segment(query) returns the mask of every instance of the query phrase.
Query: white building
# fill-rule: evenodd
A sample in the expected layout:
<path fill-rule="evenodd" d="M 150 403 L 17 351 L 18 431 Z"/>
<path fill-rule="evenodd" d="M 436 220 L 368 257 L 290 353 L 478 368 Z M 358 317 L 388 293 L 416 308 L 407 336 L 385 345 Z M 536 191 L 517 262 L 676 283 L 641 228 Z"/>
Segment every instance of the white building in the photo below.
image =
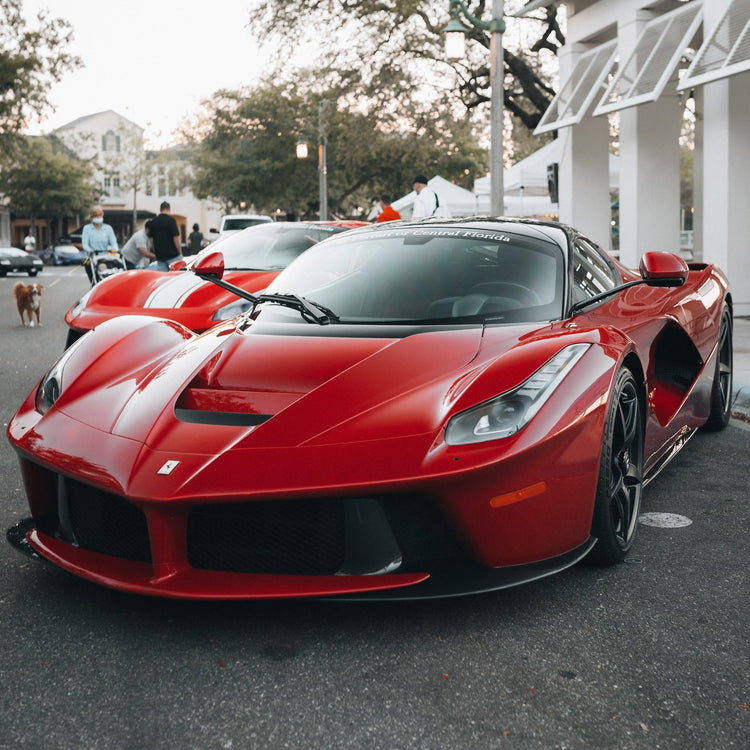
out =
<path fill-rule="evenodd" d="M 118 230 L 118 239 L 123 241 L 149 217 L 158 213 L 161 202 L 165 200 L 170 203 L 172 214 L 177 221 L 184 242 L 196 222 L 206 237 L 211 226 L 217 226 L 223 212 L 218 205 L 196 199 L 186 187 L 190 166 L 181 159 L 179 148 L 156 152 L 147 152 L 143 145 L 143 128 L 112 110 L 108 110 L 79 118 L 55 130 L 54 134 L 82 158 L 95 158 L 99 168 L 97 176 L 101 185 L 102 196 L 101 203 L 108 221 Z M 131 226 L 134 207 L 138 211 L 137 227 Z"/>
<path fill-rule="evenodd" d="M 691 92 L 695 99 L 696 123 L 694 162 L 694 258 L 719 264 L 730 277 L 736 315 L 750 315 L 750 253 L 746 248 L 750 234 L 750 213 L 747 209 L 750 176 L 750 0 L 528 0 L 521 15 L 556 3 L 567 7 L 567 42 L 560 55 L 560 89 L 537 129 L 538 133 L 557 130 L 564 146 L 559 166 L 559 197 L 560 219 L 577 227 L 605 246 L 609 235 L 609 114 L 619 114 L 620 160 L 620 257 L 627 265 L 635 266 L 644 250 L 678 250 L 680 242 L 679 138 L 684 106 Z"/>

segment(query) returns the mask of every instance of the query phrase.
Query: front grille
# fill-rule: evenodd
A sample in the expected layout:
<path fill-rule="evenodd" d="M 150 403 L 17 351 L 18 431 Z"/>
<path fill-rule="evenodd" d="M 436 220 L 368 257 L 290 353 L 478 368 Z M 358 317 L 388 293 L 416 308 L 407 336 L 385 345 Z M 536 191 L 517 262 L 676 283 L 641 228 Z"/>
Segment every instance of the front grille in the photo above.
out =
<path fill-rule="evenodd" d="M 88 550 L 134 561 L 151 562 L 151 557 L 148 533 L 145 515 L 140 509 L 119 497 L 102 491 L 71 479 L 64 479 L 63 504 L 69 520 L 70 530 L 79 546 Z"/>
<path fill-rule="evenodd" d="M 393 544 L 401 551 L 399 571 L 418 570 L 449 560 L 465 559 L 465 554 L 454 534 L 433 504 L 422 496 L 398 495 L 378 498 L 314 498 L 303 500 L 246 502 L 196 506 L 191 512 L 188 523 L 188 561 L 193 568 L 221 571 L 263 574 L 330 575 L 356 567 L 365 572 L 379 570 L 393 560 Z M 367 509 L 377 505 L 385 520 L 383 525 L 372 523 L 377 519 Z"/>
<path fill-rule="evenodd" d="M 339 500 L 294 500 L 284 501 L 205 505 L 193 509 L 188 520 L 188 561 L 193 568 L 259 574 L 320 575 L 335 574 L 340 568 L 345 558 L 345 527 L 343 503 Z"/>

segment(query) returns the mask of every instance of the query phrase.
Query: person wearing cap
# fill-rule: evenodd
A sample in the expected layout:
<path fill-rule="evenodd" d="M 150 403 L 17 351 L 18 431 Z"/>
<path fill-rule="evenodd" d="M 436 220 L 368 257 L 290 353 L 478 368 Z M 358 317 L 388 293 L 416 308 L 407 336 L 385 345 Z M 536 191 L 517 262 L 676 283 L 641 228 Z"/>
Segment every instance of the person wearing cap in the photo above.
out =
<path fill-rule="evenodd" d="M 432 189 L 427 184 L 428 181 L 426 175 L 420 174 L 415 177 L 413 186 L 414 190 L 417 194 L 413 207 L 412 218 L 420 218 L 434 215 L 438 205 L 438 200 L 436 195 Z"/>

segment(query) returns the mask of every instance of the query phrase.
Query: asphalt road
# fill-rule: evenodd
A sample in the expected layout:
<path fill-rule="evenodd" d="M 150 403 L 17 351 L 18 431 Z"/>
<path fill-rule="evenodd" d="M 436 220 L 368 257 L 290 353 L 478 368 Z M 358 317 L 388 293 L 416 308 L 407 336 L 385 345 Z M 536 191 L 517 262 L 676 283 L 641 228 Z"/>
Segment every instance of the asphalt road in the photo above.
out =
<path fill-rule="evenodd" d="M 395 604 L 353 604 L 313 601 L 215 604 L 173 602 L 121 594 L 79 580 L 0 541 L 0 748 L 143 750 L 286 748 L 599 748 L 750 748 L 750 588 L 748 578 L 750 428 L 735 419 L 722 434 L 699 434 L 645 492 L 645 511 L 678 514 L 691 525 L 669 528 L 642 525 L 628 563 L 609 569 L 580 565 L 557 576 L 515 589 L 461 599 Z M 3 425 L 62 349 L 66 331 L 61 314 L 88 286 L 81 269 L 44 269 L 43 327 L 21 329 L 10 290 L 21 277 L 0 279 L 0 398 Z M 4 531 L 27 513 L 17 462 L 6 438 L 0 447 L 0 522 Z"/>

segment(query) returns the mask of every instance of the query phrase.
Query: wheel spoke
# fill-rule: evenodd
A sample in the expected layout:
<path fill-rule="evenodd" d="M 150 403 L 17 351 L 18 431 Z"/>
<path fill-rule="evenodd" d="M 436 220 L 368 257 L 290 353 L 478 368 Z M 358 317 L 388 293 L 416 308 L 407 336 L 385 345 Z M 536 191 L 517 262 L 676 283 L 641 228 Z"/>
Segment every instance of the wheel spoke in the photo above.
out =
<path fill-rule="evenodd" d="M 617 406 L 617 420 L 615 425 L 616 449 L 613 454 L 611 472 L 612 480 L 610 492 L 614 532 L 621 546 L 627 545 L 633 533 L 639 510 L 642 478 L 640 468 L 640 422 L 637 395 L 632 389 L 625 387 L 621 393 Z"/>

